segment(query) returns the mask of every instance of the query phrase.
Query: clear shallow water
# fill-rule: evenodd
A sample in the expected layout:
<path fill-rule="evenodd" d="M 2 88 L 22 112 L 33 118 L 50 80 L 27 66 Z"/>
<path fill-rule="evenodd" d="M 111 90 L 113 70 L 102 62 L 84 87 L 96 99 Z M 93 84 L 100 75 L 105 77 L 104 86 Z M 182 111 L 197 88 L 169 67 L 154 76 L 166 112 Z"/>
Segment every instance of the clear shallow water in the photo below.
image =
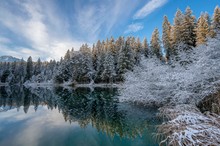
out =
<path fill-rule="evenodd" d="M 153 135 L 156 131 L 156 125 L 161 124 L 160 120 L 156 118 L 157 109 L 150 109 L 142 106 L 132 105 L 128 103 L 119 103 L 117 96 L 118 94 L 117 89 L 101 88 L 96 88 L 93 90 L 86 88 L 71 89 L 57 88 L 48 89 L 46 88 L 41 88 L 29 89 L 17 87 L 0 87 L 0 146 L 64 146 L 135 146 L 145 146 L 147 145 L 154 146 L 158 145 Z"/>

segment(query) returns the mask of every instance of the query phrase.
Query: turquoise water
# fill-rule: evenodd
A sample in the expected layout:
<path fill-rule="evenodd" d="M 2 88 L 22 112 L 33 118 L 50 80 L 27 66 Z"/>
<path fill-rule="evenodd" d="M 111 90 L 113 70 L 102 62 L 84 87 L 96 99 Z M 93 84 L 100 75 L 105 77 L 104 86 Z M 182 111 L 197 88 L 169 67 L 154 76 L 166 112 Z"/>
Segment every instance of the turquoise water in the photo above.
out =
<path fill-rule="evenodd" d="M 96 89 L 82 88 L 74 89 L 70 88 L 66 89 L 61 87 L 57 88 L 39 88 L 29 89 L 17 87 L 0 87 L 0 146 L 114 146 L 158 146 L 153 134 L 156 132 L 156 126 L 162 122 L 156 117 L 157 109 L 149 108 L 141 106 L 133 105 L 129 103 L 120 103 L 117 98 L 118 94 L 117 89 L 109 88 L 94 88 Z"/>

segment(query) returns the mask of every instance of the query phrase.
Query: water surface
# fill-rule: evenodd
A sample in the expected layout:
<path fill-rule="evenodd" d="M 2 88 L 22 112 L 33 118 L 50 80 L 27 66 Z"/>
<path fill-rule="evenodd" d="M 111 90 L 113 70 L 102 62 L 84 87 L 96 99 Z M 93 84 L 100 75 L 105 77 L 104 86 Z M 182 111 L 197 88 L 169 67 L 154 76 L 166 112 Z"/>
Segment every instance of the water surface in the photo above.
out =
<path fill-rule="evenodd" d="M 156 126 L 162 122 L 156 117 L 157 109 L 154 109 L 141 106 L 133 105 L 129 103 L 120 103 L 117 98 L 118 94 L 117 89 L 111 88 L 97 88 L 93 89 L 85 88 L 80 88 L 76 89 L 68 88 L 68 89 L 59 87 L 55 88 L 33 88 L 28 89 L 14 86 L 15 87 L 0 87 L 0 146 L 74 146 L 145 146 L 156 146 L 158 145 L 153 135 L 156 131 Z"/>

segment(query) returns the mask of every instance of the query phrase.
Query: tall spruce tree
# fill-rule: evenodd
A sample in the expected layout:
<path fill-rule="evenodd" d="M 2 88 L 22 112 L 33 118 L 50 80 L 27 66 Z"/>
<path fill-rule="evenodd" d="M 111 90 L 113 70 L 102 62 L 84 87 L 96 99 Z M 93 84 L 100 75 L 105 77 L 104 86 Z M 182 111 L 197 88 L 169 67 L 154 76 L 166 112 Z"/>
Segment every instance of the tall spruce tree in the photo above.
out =
<path fill-rule="evenodd" d="M 168 20 L 167 16 L 164 16 L 163 27 L 162 25 L 163 29 L 163 33 L 162 36 L 163 46 L 166 51 L 166 56 L 169 58 L 172 53 L 171 46 L 171 26 L 169 21 Z"/>
<path fill-rule="evenodd" d="M 24 69 L 26 69 L 25 65 L 27 64 L 25 62 L 22 57 L 20 64 L 19 62 L 19 65 L 18 70 L 20 79 L 20 83 L 24 83 L 25 73 L 26 75 L 26 70 Z"/>
<path fill-rule="evenodd" d="M 153 50 L 153 52 L 159 59 L 161 56 L 161 43 L 159 35 L 159 32 L 157 28 L 153 31 L 150 43 L 151 50 Z"/>
<path fill-rule="evenodd" d="M 220 10 L 219 6 L 215 6 L 217 7 L 215 8 L 211 24 L 211 28 L 210 35 L 211 37 L 215 37 L 217 33 L 218 35 L 220 32 Z"/>
<path fill-rule="evenodd" d="M 196 44 L 197 46 L 203 44 L 205 44 L 206 40 L 207 42 L 207 38 L 209 35 L 209 28 L 210 30 L 207 18 L 208 17 L 204 14 L 202 14 L 198 20 L 197 26 L 196 29 Z"/>
<path fill-rule="evenodd" d="M 124 73 L 128 70 L 132 70 L 134 66 L 135 60 L 134 55 L 134 51 L 132 50 L 131 43 L 131 39 L 132 38 L 128 37 L 125 42 L 125 45 L 121 47 L 120 52 L 119 50 L 118 66 L 117 65 L 118 72 L 119 74 L 123 74 Z"/>
<path fill-rule="evenodd" d="M 109 83 L 113 83 L 115 75 L 116 75 L 115 67 L 114 62 L 114 55 L 113 57 L 112 52 L 108 51 L 109 52 L 105 53 L 105 56 L 103 64 L 104 68 L 103 73 L 102 71 L 101 77 L 103 81 Z"/>
<path fill-rule="evenodd" d="M 182 35 L 183 31 L 182 27 L 183 23 L 183 15 L 181 11 L 181 10 L 178 9 L 175 15 L 174 20 L 174 24 L 171 30 L 172 44 L 172 49 L 176 55 L 177 51 L 177 49 L 179 45 L 182 41 Z"/>
<path fill-rule="evenodd" d="M 70 54 L 70 50 L 68 49 L 64 57 L 65 62 L 66 61 L 70 60 L 70 56 L 71 58 Z"/>
<path fill-rule="evenodd" d="M 35 66 L 34 74 L 37 75 L 41 73 L 41 64 L 42 64 L 40 59 L 39 57 Z"/>
<path fill-rule="evenodd" d="M 33 73 L 33 66 L 32 57 L 30 56 L 27 60 L 26 74 L 26 79 L 28 80 L 32 77 Z"/>
<path fill-rule="evenodd" d="M 192 9 L 191 11 L 190 7 L 187 7 L 185 11 L 182 27 L 182 36 L 183 42 L 185 46 L 184 50 L 188 50 L 192 48 L 193 47 L 195 47 L 196 43 L 196 34 L 195 30 L 196 26 L 196 21 L 195 16 L 192 15 Z"/>
<path fill-rule="evenodd" d="M 150 54 L 149 47 L 146 37 L 145 37 L 143 41 L 142 46 L 145 57 L 149 57 Z"/>

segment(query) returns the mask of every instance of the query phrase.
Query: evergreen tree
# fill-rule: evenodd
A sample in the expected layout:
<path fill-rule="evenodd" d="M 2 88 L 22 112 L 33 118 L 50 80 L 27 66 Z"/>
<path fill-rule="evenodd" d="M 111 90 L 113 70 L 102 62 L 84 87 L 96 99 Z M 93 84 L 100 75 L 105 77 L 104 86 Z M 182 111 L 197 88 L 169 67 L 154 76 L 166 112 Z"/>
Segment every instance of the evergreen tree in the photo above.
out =
<path fill-rule="evenodd" d="M 121 74 L 125 73 L 128 70 L 132 70 L 134 66 L 135 59 L 134 58 L 134 52 L 131 47 L 130 41 L 130 37 L 128 37 L 126 41 L 124 46 L 122 46 L 119 52 L 118 64 L 117 69 L 119 71 L 116 71 L 120 74 Z"/>
<path fill-rule="evenodd" d="M 115 66 L 117 66 L 118 61 L 118 57 L 119 55 L 118 54 L 120 50 L 121 47 L 123 47 L 125 42 L 123 37 L 121 36 L 116 40 L 115 45 L 115 47 L 117 54 L 114 59 L 116 60 L 114 60 L 115 62 Z"/>
<path fill-rule="evenodd" d="M 37 75 L 41 73 L 41 61 L 39 57 L 38 59 L 35 67 L 34 74 L 35 75 Z"/>
<path fill-rule="evenodd" d="M 23 83 L 24 81 L 24 79 L 26 71 L 25 72 L 26 67 L 25 69 L 26 64 L 24 60 L 23 59 L 22 57 L 20 64 L 19 62 L 19 64 L 18 71 L 20 79 L 20 83 Z"/>
<path fill-rule="evenodd" d="M 141 39 L 137 38 L 137 42 L 135 44 L 135 55 L 136 53 L 135 58 L 135 64 L 138 65 L 139 65 L 139 64 L 141 60 L 141 55 L 143 52 L 143 51 L 140 40 Z"/>
<path fill-rule="evenodd" d="M 70 60 L 70 51 L 68 49 L 64 57 L 64 59 L 65 61 Z"/>
<path fill-rule="evenodd" d="M 208 17 L 204 14 L 202 14 L 198 20 L 196 31 L 196 45 L 206 44 L 205 43 L 207 40 L 208 35 L 209 37 L 209 26 L 207 18 Z"/>
<path fill-rule="evenodd" d="M 32 77 L 33 73 L 33 66 L 32 57 L 30 56 L 27 61 L 26 74 L 26 79 L 28 80 Z"/>
<path fill-rule="evenodd" d="M 220 9 L 217 5 L 216 8 L 215 8 L 211 24 L 211 28 L 210 35 L 211 37 L 215 37 L 216 35 L 216 34 L 220 33 Z"/>
<path fill-rule="evenodd" d="M 192 11 L 188 6 L 185 11 L 182 27 L 182 35 L 183 43 L 187 46 L 183 49 L 186 50 L 188 50 L 192 48 L 193 47 L 195 47 L 196 43 L 196 34 L 195 30 L 196 26 L 196 20 L 194 16 L 192 15 Z"/>
<path fill-rule="evenodd" d="M 172 48 L 173 52 L 172 54 L 176 54 L 177 53 L 177 49 L 179 45 L 182 41 L 182 35 L 183 31 L 182 27 L 183 23 L 183 16 L 182 12 L 178 9 L 175 15 L 174 22 L 174 24 L 172 28 L 171 29 Z"/>
<path fill-rule="evenodd" d="M 143 41 L 142 46 L 144 53 L 145 57 L 149 57 L 150 54 L 149 47 L 146 37 L 145 37 Z"/>
<path fill-rule="evenodd" d="M 109 83 L 113 83 L 115 75 L 116 75 L 114 63 L 114 58 L 111 52 L 107 52 L 105 55 L 105 58 L 103 63 L 104 69 L 103 73 L 101 75 L 102 80 Z"/>
<path fill-rule="evenodd" d="M 79 82 L 83 82 L 83 83 L 87 82 L 87 83 L 92 81 L 93 79 L 94 71 L 92 59 L 92 54 L 91 50 L 88 46 L 87 44 L 83 45 L 82 46 L 80 49 L 80 52 L 82 56 L 80 57 L 79 58 L 79 64 L 80 62 L 79 68 L 76 69 L 80 71 L 80 73 L 78 74 L 77 81 Z"/>
<path fill-rule="evenodd" d="M 157 28 L 156 28 L 152 34 L 150 45 L 152 51 L 153 49 L 153 53 L 159 58 L 161 57 L 161 43 L 159 35 L 159 32 Z"/>
<path fill-rule="evenodd" d="M 168 58 L 169 58 L 173 51 L 171 51 L 171 26 L 168 20 L 167 16 L 164 16 L 163 27 L 162 25 L 163 29 L 163 33 L 162 36 L 163 46 L 166 51 L 166 54 Z"/>

